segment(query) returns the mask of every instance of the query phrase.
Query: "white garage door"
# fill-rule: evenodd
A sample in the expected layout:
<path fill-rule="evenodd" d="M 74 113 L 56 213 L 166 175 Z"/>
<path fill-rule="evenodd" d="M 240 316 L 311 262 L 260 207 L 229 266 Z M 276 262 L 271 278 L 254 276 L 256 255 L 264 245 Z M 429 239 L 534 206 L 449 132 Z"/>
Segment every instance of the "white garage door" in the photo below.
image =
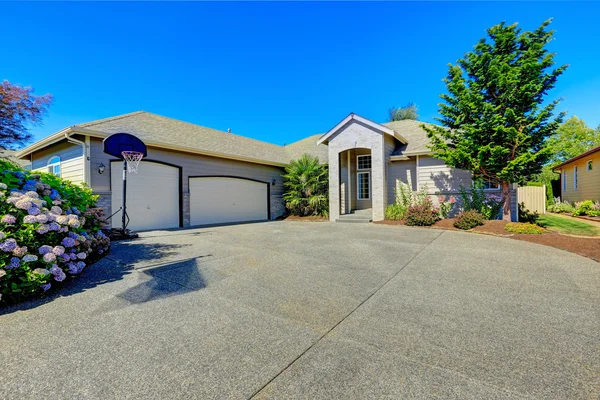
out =
<path fill-rule="evenodd" d="M 268 220 L 268 188 L 266 183 L 235 178 L 219 177 L 199 177 L 189 179 L 190 201 L 190 219 L 191 225 L 199 225 Z"/>
<path fill-rule="evenodd" d="M 129 229 L 138 231 L 179 227 L 179 168 L 152 162 L 141 161 L 137 174 L 128 173 L 127 178 L 127 213 L 130 219 Z M 122 206 L 122 162 L 111 162 L 111 178 L 112 206 L 113 212 Z M 112 217 L 112 227 L 121 227 L 121 211 Z"/>

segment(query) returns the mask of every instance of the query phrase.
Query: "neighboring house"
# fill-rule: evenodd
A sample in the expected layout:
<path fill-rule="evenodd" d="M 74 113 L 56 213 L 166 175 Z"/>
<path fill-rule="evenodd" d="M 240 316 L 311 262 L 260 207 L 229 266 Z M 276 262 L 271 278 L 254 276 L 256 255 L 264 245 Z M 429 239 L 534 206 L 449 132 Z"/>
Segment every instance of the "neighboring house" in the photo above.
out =
<path fill-rule="evenodd" d="M 575 202 L 586 200 L 591 200 L 600 201 L 600 146 L 599 146 L 570 159 L 554 167 L 553 170 L 560 174 L 561 186 L 561 197 L 562 201 Z"/>
<path fill-rule="evenodd" d="M 425 183 L 431 193 L 456 194 L 460 185 L 469 186 L 471 181 L 469 172 L 450 169 L 442 162 L 429 156 L 427 136 L 417 121 L 400 121 L 381 125 L 352 114 L 325 135 L 314 135 L 284 147 L 146 112 L 140 111 L 68 127 L 18 152 L 16 156 L 30 163 L 31 169 L 51 172 L 77 183 L 86 183 L 99 197 L 99 204 L 108 216 L 116 212 L 113 219 L 120 220 L 122 177 L 122 163 L 103 152 L 102 140 L 112 134 L 126 132 L 141 138 L 148 147 L 148 157 L 141 162 L 138 174 L 129 174 L 127 204 L 131 230 L 143 230 L 275 219 L 285 212 L 282 196 L 284 189 L 282 174 L 287 163 L 305 153 L 311 154 L 330 166 L 330 216 L 333 221 L 341 215 L 359 209 L 372 209 L 372 220 L 383 220 L 386 205 L 394 202 L 394 189 L 399 181 L 409 183 L 415 191 Z"/>

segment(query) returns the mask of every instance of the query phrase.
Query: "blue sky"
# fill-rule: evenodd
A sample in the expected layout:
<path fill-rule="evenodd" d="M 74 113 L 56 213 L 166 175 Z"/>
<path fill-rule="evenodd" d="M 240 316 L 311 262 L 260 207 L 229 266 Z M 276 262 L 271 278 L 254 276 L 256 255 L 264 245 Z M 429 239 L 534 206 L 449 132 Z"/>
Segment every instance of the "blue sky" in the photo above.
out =
<path fill-rule="evenodd" d="M 571 65 L 549 97 L 564 99 L 560 109 L 582 118 L 594 127 L 600 124 L 600 42 L 595 28 L 600 10 L 600 3 L 478 2 L 292 3 L 210 3 L 188 2 L 180 3 L 136 2 L 122 3 L 32 3 L 3 3 L 3 56 L 0 79 L 34 87 L 39 94 L 51 92 L 56 98 L 43 126 L 32 128 L 36 140 L 70 125 L 139 110 L 144 110 L 218 129 L 225 130 L 278 144 L 289 143 L 315 133 L 325 132 L 352 111 L 381 123 L 386 120 L 388 107 L 414 102 L 420 107 L 421 120 L 433 122 L 444 86 L 441 80 L 447 72 L 447 66 L 472 48 L 488 27 L 502 21 L 518 22 L 523 29 L 534 29 L 547 18 L 554 17 L 555 40 L 550 47 L 557 55 L 556 62 Z"/>

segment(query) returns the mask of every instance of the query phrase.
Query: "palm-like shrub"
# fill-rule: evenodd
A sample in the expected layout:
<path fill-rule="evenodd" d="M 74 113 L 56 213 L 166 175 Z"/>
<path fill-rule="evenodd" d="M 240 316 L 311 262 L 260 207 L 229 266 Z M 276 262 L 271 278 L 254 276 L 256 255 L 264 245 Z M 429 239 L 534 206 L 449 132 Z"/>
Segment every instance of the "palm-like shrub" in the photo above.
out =
<path fill-rule="evenodd" d="M 313 157 L 307 154 L 303 154 L 299 159 L 293 161 L 285 168 L 286 172 L 283 176 L 285 179 L 284 185 L 286 189 L 283 199 L 290 214 L 300 216 L 328 216 L 328 169 L 327 165 L 321 165 L 317 157 Z"/>

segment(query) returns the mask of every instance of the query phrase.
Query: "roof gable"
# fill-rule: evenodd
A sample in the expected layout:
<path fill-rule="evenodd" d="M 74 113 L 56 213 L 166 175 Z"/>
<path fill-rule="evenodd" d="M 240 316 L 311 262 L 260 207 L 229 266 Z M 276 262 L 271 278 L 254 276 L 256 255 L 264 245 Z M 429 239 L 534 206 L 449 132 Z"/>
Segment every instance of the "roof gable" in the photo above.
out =
<path fill-rule="evenodd" d="M 407 143 L 407 140 L 398 133 L 393 129 L 384 125 L 375 122 L 363 117 L 353 113 L 351 113 L 330 130 L 321 137 L 317 142 L 317 144 L 327 144 L 330 138 L 343 128 L 347 124 L 353 121 L 356 121 L 365 125 L 377 131 L 379 131 L 383 134 L 387 134 L 395 138 L 402 143 Z"/>

